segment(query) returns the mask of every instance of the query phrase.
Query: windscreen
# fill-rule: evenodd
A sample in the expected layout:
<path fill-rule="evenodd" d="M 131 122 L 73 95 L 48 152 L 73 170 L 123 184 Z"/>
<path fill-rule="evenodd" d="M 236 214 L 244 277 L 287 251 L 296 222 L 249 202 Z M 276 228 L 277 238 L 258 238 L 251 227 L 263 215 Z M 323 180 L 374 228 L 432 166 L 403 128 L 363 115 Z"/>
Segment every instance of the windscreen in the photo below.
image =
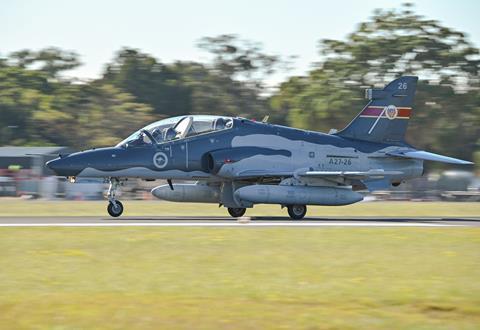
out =
<path fill-rule="evenodd" d="M 119 143 L 117 146 L 122 146 L 126 147 L 131 146 L 139 146 L 151 143 L 150 139 L 142 131 L 148 131 L 157 144 L 202 134 L 228 129 L 233 126 L 233 119 L 230 117 L 203 115 L 193 115 L 191 116 L 184 116 L 174 117 L 158 121 L 148 125 L 132 134 L 127 138 Z"/>

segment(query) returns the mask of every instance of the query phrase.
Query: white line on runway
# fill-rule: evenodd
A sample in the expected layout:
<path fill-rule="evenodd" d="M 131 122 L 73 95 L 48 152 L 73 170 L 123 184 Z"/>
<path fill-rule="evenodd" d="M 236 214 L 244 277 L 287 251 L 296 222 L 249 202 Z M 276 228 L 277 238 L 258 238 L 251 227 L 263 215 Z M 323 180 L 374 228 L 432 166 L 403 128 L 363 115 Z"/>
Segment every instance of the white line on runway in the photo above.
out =
<path fill-rule="evenodd" d="M 152 223 L 142 222 L 135 223 L 131 222 L 124 223 L 111 222 L 103 223 L 0 223 L 0 227 L 143 227 L 141 226 L 150 227 L 440 227 L 459 226 L 455 224 L 425 223 L 398 223 L 376 222 L 360 222 L 356 223 L 350 222 L 302 222 L 293 223 L 281 222 L 251 222 L 247 223 L 227 222 L 212 223 L 214 222 L 194 222 L 196 223 L 186 222 Z"/>

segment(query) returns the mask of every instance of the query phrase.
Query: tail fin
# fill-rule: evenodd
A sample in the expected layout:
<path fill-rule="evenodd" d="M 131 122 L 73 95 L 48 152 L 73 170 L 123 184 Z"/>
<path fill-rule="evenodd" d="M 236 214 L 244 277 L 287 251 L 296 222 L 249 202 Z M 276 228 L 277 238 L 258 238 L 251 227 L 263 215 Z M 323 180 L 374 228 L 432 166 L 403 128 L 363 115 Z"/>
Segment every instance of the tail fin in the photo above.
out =
<path fill-rule="evenodd" d="M 405 135 L 412 109 L 417 83 L 418 77 L 412 76 L 403 76 L 391 82 L 383 89 L 366 89 L 366 96 L 370 101 L 364 108 L 347 127 L 337 133 L 338 136 L 374 142 L 393 144 L 403 144 Z"/>

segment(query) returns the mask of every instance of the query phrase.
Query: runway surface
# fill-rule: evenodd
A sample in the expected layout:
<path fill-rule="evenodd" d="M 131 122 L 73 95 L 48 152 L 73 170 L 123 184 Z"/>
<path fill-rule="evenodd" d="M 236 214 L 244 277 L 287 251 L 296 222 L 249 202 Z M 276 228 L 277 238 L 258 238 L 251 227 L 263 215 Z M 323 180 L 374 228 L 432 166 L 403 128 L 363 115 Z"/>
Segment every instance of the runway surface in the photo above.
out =
<path fill-rule="evenodd" d="M 98 227 L 149 226 L 172 227 L 456 227 L 461 226 L 480 227 L 480 218 L 450 218 L 432 217 L 410 218 L 375 217 L 337 217 L 333 218 L 323 217 L 309 217 L 299 221 L 291 220 L 285 217 L 256 217 L 236 219 L 225 217 L 183 217 L 175 216 L 153 217 L 130 217 L 126 216 L 121 218 L 99 217 L 0 217 L 0 227 Z"/>

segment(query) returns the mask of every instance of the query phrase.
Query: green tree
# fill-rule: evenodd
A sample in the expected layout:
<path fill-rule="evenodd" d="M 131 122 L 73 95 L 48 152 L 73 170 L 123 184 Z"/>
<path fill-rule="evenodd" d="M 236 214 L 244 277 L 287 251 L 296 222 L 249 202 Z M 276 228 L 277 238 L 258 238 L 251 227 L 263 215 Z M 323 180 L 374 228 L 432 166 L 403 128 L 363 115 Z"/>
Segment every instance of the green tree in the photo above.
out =
<path fill-rule="evenodd" d="M 111 84 L 133 95 L 137 102 L 151 105 L 154 110 L 155 115 L 158 119 L 171 116 L 187 114 L 227 114 L 235 116 L 259 117 L 267 112 L 268 104 L 259 94 L 259 90 L 254 88 L 245 81 L 239 80 L 214 68 L 214 65 L 209 65 L 193 62 L 178 62 L 170 64 L 164 64 L 155 58 L 134 49 L 125 48 L 119 52 L 113 61 L 108 65 L 102 79 L 98 83 L 105 84 Z"/>
<path fill-rule="evenodd" d="M 211 67 L 216 73 L 232 80 L 241 81 L 245 83 L 248 87 L 261 90 L 265 87 L 264 82 L 265 78 L 279 70 L 286 63 L 279 56 L 265 53 L 260 43 L 240 39 L 238 36 L 231 34 L 218 35 L 220 36 L 202 38 L 198 43 L 199 48 L 208 52 L 212 55 L 212 60 Z"/>
<path fill-rule="evenodd" d="M 112 62 L 108 64 L 101 80 L 102 84 L 111 84 L 134 96 L 138 102 L 148 104 L 152 106 L 155 113 L 161 117 L 189 113 L 191 109 L 190 105 L 189 90 L 180 84 L 180 78 L 177 72 L 168 66 L 161 63 L 153 57 L 138 50 L 129 48 L 124 48 L 118 52 L 116 56 Z"/>
<path fill-rule="evenodd" d="M 32 67 L 37 66 L 36 70 L 46 73 L 49 78 L 58 78 L 59 72 L 70 70 L 78 67 L 81 63 L 78 56 L 75 52 L 71 52 L 52 47 L 46 48 L 36 52 L 27 49 L 11 53 L 8 59 L 16 66 L 22 68 L 28 68 L 32 69 Z"/>
<path fill-rule="evenodd" d="M 59 79 L 62 71 L 70 69 L 75 62 L 68 58 L 62 50 L 33 52 L 27 49 L 13 54 L 8 58 L 3 60 L 0 66 L 0 145 L 65 145 L 77 148 L 111 145 L 126 137 L 130 130 L 140 128 L 153 119 L 151 106 L 136 102 L 133 96 L 114 86 L 95 82 L 87 84 L 75 84 L 65 79 Z M 128 126 L 128 132 L 124 129 Z"/>
<path fill-rule="evenodd" d="M 0 68 L 0 144 L 5 145 L 20 144 L 25 143 L 30 140 L 30 134 L 33 128 L 31 118 L 32 114 L 44 100 L 46 95 L 51 92 L 52 87 L 47 78 L 46 74 L 38 71 L 33 71 L 27 70 L 17 67 L 7 65 Z"/>
<path fill-rule="evenodd" d="M 172 68 L 181 76 L 181 84 L 187 88 L 189 92 L 190 108 L 189 113 L 196 114 L 212 114 L 238 116 L 253 118 L 259 118 L 265 114 L 268 110 L 268 105 L 266 101 L 258 95 L 257 91 L 248 87 L 244 83 L 234 80 L 227 76 L 221 75 L 202 64 L 196 63 L 176 63 Z"/>
<path fill-rule="evenodd" d="M 59 88 L 54 95 L 50 95 L 32 115 L 32 119 L 36 128 L 36 136 L 40 139 L 56 145 L 66 145 L 81 149 L 113 145 L 119 142 L 135 130 L 140 128 L 153 120 L 152 111 L 150 106 L 136 102 L 133 96 L 111 85 L 67 85 Z"/>

